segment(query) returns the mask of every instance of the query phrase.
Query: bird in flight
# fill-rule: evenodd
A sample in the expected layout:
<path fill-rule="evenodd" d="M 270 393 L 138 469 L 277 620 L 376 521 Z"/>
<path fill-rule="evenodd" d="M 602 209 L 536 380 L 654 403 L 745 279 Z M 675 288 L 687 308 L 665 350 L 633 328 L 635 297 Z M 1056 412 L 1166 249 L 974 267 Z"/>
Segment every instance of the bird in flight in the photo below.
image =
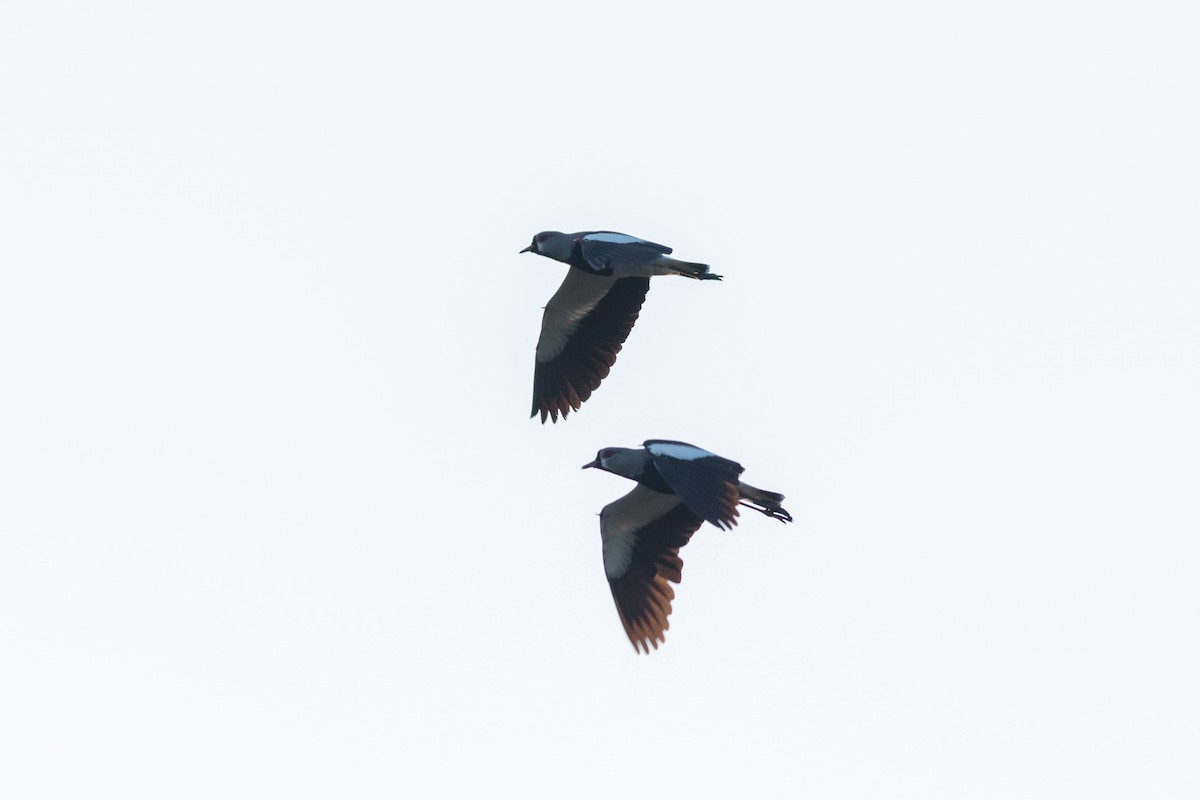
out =
<path fill-rule="evenodd" d="M 637 485 L 626 495 L 604 507 L 600 514 L 603 564 L 621 622 L 635 650 L 648 652 L 664 641 L 674 593 L 671 583 L 680 583 L 683 563 L 678 553 L 705 520 L 722 529 L 730 529 L 738 523 L 739 506 L 748 507 L 782 522 L 792 522 L 792 516 L 782 507 L 783 495 L 754 487 L 738 480 L 744 468 L 738 463 L 684 442 L 648 439 L 641 448 L 610 447 L 599 451 L 595 460 L 582 466 L 606 471 L 637 481 Z"/>
<path fill-rule="evenodd" d="M 710 273 L 708 265 L 671 259 L 672 248 L 621 233 L 602 231 L 567 233 L 546 230 L 535 235 L 530 245 L 519 252 L 532 252 L 570 265 L 566 278 L 545 307 L 535 358 L 534 386 L 531 416 L 540 415 L 543 424 L 548 417 L 553 421 L 579 409 L 607 375 L 639 315 L 653 275 L 679 275 L 700 280 L 720 280 L 722 276 Z"/>

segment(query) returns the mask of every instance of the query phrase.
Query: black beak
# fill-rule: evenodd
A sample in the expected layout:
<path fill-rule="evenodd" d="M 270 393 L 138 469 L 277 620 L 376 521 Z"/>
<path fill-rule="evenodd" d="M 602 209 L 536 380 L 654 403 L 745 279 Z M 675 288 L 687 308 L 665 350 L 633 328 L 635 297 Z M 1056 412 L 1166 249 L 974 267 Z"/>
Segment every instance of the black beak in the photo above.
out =
<path fill-rule="evenodd" d="M 581 469 L 594 468 L 599 467 L 599 463 L 598 459 L 581 466 Z"/>
<path fill-rule="evenodd" d="M 525 248 L 518 252 L 520 253 L 529 252 L 536 252 L 533 243 Z"/>

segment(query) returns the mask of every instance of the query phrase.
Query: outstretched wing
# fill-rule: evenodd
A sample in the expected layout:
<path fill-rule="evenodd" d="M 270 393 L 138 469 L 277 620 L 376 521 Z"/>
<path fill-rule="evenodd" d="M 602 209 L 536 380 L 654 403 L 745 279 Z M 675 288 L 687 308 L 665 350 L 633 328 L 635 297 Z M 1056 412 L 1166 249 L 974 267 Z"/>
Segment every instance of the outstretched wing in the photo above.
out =
<path fill-rule="evenodd" d="M 611 274 L 611 270 L 627 266 L 633 266 L 647 263 L 672 252 L 672 248 L 624 234 L 605 231 L 601 231 L 588 234 L 580 238 L 580 252 L 583 259 L 594 272 Z"/>
<path fill-rule="evenodd" d="M 639 485 L 623 497 L 605 506 L 600 515 L 604 566 L 620 619 L 635 649 L 648 653 L 665 639 L 674 591 L 670 583 L 680 583 L 683 563 L 678 553 L 702 523 L 701 518 L 692 512 L 677 496 L 659 493 Z"/>
<path fill-rule="evenodd" d="M 690 444 L 667 440 L 647 440 L 644 445 L 653 458 L 654 465 L 661 477 L 694 513 L 719 528 L 729 529 L 737 524 L 739 493 L 739 476 L 744 471 L 741 465 Z"/>
<path fill-rule="evenodd" d="M 550 416 L 554 421 L 580 407 L 608 374 L 637 319 L 649 287 L 649 278 L 614 278 L 592 275 L 570 268 L 563 282 L 546 306 L 535 358 L 534 388 L 531 416 L 540 414 L 542 423 Z"/>

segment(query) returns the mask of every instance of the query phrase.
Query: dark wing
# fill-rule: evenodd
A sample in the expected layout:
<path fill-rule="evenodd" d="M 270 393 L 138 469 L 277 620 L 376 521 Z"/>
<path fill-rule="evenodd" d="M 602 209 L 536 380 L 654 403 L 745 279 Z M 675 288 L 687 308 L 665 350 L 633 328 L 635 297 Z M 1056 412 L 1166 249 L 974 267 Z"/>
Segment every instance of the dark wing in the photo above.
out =
<path fill-rule="evenodd" d="M 616 232 L 600 231 L 587 234 L 580 239 L 580 253 L 591 269 L 600 272 L 607 272 L 615 268 L 644 264 L 672 252 L 672 248 Z"/>
<path fill-rule="evenodd" d="M 591 275 L 576 269 L 570 269 L 562 284 L 546 306 L 535 358 L 534 388 L 531 416 L 540 414 L 542 423 L 550 416 L 554 421 L 580 407 L 608 374 L 637 318 L 649 287 L 649 278 L 614 278 Z"/>
<path fill-rule="evenodd" d="M 605 570 L 620 619 L 635 649 L 648 653 L 665 639 L 674 591 L 669 582 L 680 583 L 683 563 L 679 551 L 703 522 L 684 505 L 677 496 L 659 493 L 639 485 L 626 495 L 605 507 L 600 516 Z"/>
<path fill-rule="evenodd" d="M 739 464 L 689 444 L 666 440 L 647 440 L 644 445 L 653 458 L 654 465 L 660 476 L 681 498 L 690 509 L 705 520 L 720 528 L 729 529 L 737 524 L 739 495 L 739 476 L 745 469 Z"/>

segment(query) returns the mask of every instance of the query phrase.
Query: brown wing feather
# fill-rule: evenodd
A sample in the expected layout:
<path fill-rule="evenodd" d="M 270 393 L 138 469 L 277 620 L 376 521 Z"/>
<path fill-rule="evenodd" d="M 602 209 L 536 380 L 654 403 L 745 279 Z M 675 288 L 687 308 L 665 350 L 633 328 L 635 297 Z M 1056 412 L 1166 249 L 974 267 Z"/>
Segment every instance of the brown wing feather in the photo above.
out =
<path fill-rule="evenodd" d="M 635 508 L 640 493 L 657 494 L 639 487 L 622 499 L 631 501 L 621 508 L 618 501 L 605 508 L 601 524 L 606 536 L 632 536 L 634 541 L 625 572 L 618 576 L 608 575 L 610 587 L 620 619 L 635 649 L 647 653 L 664 641 L 675 591 L 670 584 L 681 582 L 683 564 L 679 551 L 704 521 L 672 495 L 657 495 L 670 505 L 670 509 L 629 532 L 613 530 L 635 522 L 631 517 L 649 507 L 645 503 Z M 656 514 L 660 508 L 650 508 Z"/>
<path fill-rule="evenodd" d="M 586 275 L 572 268 L 560 290 L 546 307 L 535 367 L 531 417 L 540 414 L 543 424 L 549 416 L 554 421 L 581 407 L 608 374 L 637 319 L 649 287 L 649 278 L 626 278 L 615 280 Z M 607 285 L 607 291 L 580 317 L 578 311 L 588 307 L 588 293 Z M 583 305 L 570 295 L 583 295 Z M 589 285 L 582 281 L 601 282 Z"/>

